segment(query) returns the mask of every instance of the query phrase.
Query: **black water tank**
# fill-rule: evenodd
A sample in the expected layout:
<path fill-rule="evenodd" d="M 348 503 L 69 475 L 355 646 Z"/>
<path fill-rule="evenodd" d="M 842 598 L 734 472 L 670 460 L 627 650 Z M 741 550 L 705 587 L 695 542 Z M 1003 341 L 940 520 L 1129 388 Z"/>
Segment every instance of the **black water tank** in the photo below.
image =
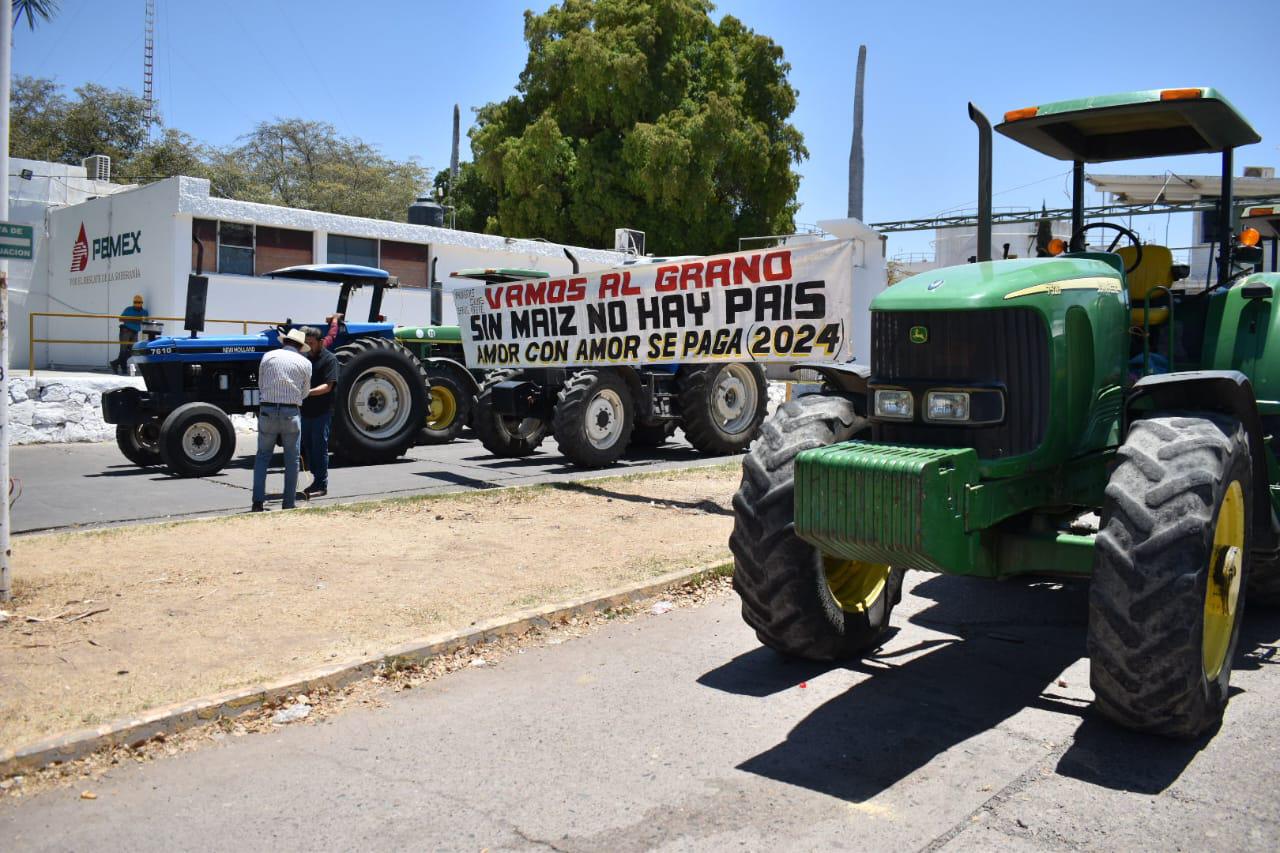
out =
<path fill-rule="evenodd" d="M 444 227 L 444 208 L 427 197 L 421 197 L 410 206 L 408 212 L 408 223 L 438 227 Z"/>

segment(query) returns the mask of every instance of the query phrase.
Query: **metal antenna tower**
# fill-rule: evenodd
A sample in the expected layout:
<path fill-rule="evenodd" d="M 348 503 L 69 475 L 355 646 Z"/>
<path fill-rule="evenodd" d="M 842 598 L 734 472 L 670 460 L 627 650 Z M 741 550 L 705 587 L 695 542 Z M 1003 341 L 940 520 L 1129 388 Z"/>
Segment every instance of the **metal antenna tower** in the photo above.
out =
<path fill-rule="evenodd" d="M 154 119 L 153 94 L 154 60 L 155 4 L 155 0 L 146 0 L 145 7 L 144 63 L 143 84 L 143 98 L 145 106 L 145 118 L 148 135 Z"/>

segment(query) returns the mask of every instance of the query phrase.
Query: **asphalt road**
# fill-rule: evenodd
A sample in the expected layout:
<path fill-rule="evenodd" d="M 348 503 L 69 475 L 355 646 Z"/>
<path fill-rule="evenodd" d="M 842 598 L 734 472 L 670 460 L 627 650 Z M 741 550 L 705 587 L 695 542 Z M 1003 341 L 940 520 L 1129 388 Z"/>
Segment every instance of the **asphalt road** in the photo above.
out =
<path fill-rule="evenodd" d="M 19 446 L 11 450 L 11 471 L 21 481 L 22 495 L 12 509 L 12 530 L 19 533 L 81 525 L 94 525 L 248 511 L 251 501 L 253 455 L 257 444 L 255 435 L 240 435 L 232 465 L 215 476 L 189 479 L 169 475 L 164 468 L 139 468 L 124 458 L 114 443 Z M 616 465 L 596 471 L 574 468 L 558 453 L 554 440 L 549 438 L 537 454 L 520 460 L 492 457 L 475 438 L 464 438 L 446 445 L 417 447 L 399 461 L 382 465 L 331 469 L 329 494 L 321 503 L 347 502 L 385 497 L 516 485 L 722 462 L 728 458 L 703 457 L 679 437 L 658 450 L 633 452 Z M 268 480 L 268 493 L 278 495 L 283 483 L 279 452 Z M 309 474 L 300 475 L 300 488 L 310 482 Z"/>
<path fill-rule="evenodd" d="M 1280 843 L 1280 801 L 1274 790 L 1280 763 L 1280 672 L 1271 669 L 1280 616 L 1249 618 L 1226 723 L 1212 739 L 1182 744 L 1121 732 L 1090 716 L 1084 648 L 1085 589 L 914 575 L 884 650 L 862 664 L 835 668 L 789 663 L 758 647 L 729 596 L 705 606 L 614 624 L 579 640 L 533 648 L 484 668 L 469 668 L 394 697 L 385 706 L 242 738 L 151 764 L 123 766 L 92 785 L 98 800 L 80 800 L 78 788 L 50 792 L 0 808 L 0 837 L 15 850 L 441 849 L 446 850 L 1036 850 L 1275 850 Z"/>

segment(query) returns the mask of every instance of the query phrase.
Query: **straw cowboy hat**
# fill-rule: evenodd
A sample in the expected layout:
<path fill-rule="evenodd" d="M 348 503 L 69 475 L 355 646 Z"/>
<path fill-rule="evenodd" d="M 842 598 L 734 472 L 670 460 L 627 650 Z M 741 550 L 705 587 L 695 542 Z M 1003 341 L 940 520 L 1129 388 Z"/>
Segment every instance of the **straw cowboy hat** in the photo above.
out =
<path fill-rule="evenodd" d="M 298 328 L 293 328 L 286 333 L 279 335 L 279 344 L 284 345 L 286 341 L 290 341 L 296 343 L 300 349 L 306 346 L 306 337 L 304 332 Z"/>

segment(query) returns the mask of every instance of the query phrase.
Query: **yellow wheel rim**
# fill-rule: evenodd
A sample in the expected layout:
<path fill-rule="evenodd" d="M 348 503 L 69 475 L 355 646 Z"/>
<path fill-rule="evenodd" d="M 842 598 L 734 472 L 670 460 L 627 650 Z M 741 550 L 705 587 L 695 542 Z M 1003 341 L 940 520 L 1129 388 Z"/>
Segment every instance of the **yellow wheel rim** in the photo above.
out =
<path fill-rule="evenodd" d="M 452 392 L 445 388 L 433 385 L 430 389 L 430 398 L 428 414 L 426 420 L 427 426 L 432 429 L 445 429 L 453 422 L 457 414 L 457 402 Z"/>
<path fill-rule="evenodd" d="M 1214 534 L 1204 605 L 1202 659 L 1205 676 L 1211 680 L 1216 679 L 1224 666 L 1230 645 L 1238 608 L 1244 552 L 1245 522 L 1245 509 L 1243 492 L 1239 481 L 1233 481 L 1228 487 L 1220 508 Z"/>
<path fill-rule="evenodd" d="M 890 572 L 890 566 L 854 560 L 845 560 L 835 557 L 824 555 L 823 560 L 827 583 L 835 600 L 844 611 L 864 613 L 873 605 L 884 589 Z"/>

